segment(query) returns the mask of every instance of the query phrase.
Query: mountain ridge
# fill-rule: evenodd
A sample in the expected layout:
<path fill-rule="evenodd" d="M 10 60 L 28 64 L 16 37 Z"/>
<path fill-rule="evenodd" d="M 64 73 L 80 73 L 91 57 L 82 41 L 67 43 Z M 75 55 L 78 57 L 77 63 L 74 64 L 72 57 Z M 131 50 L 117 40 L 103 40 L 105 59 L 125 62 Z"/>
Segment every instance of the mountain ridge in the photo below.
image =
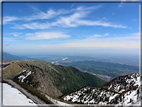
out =
<path fill-rule="evenodd" d="M 79 104 L 94 104 L 105 105 L 110 104 L 123 105 L 140 104 L 140 81 L 141 75 L 137 73 L 132 73 L 127 75 L 118 77 L 103 85 L 99 87 L 94 87 L 88 86 L 80 89 L 62 97 L 65 101 L 68 101 L 73 102 Z"/>
<path fill-rule="evenodd" d="M 22 61 L 27 60 L 35 60 L 33 58 L 29 58 L 24 56 L 20 56 L 9 53 L 5 52 L 3 52 L 3 60 L 6 61 L 10 60 L 8 61 L 13 60 L 18 60 L 16 61 L 20 60 L 24 60 Z"/>
<path fill-rule="evenodd" d="M 7 67 L 3 72 L 3 79 L 13 79 L 17 81 L 22 82 L 29 85 L 46 94 L 55 97 L 57 97 L 70 92 L 77 89 L 87 85 L 91 85 L 96 86 L 102 85 L 106 82 L 99 78 L 88 73 L 84 73 L 73 67 L 67 67 L 60 65 L 54 65 L 45 61 L 15 61 L 15 62 Z"/>

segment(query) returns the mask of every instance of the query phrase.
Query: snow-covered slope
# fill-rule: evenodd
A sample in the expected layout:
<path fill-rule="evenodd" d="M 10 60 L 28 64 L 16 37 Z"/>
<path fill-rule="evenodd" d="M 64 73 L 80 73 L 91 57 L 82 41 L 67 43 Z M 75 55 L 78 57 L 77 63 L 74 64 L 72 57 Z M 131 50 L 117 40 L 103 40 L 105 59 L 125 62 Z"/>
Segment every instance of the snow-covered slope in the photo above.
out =
<path fill-rule="evenodd" d="M 9 85 L 5 83 L 3 83 L 3 105 L 6 106 L 37 106 L 33 101 L 29 99 L 23 94 L 18 90 L 17 89 L 12 87 Z"/>
<path fill-rule="evenodd" d="M 112 80 L 104 85 L 102 86 L 108 87 L 109 90 L 111 90 L 115 91 L 119 93 L 123 93 L 122 92 L 132 88 L 135 87 L 140 87 L 140 75 L 136 73 L 132 73 L 134 74 L 131 74 L 123 76 L 118 77 Z"/>
<path fill-rule="evenodd" d="M 66 95 L 68 96 L 64 97 L 64 101 L 65 100 L 78 103 L 89 104 L 87 103 L 92 104 L 108 104 L 108 102 L 110 102 L 114 97 L 118 95 L 119 94 L 115 92 L 111 92 L 105 89 L 101 88 L 93 87 L 88 87 L 90 86 L 83 88 L 80 90 L 70 94 L 71 95 Z"/>
<path fill-rule="evenodd" d="M 118 105 L 130 105 L 134 104 L 135 106 L 138 105 L 136 106 L 140 105 L 140 94 L 139 93 L 140 89 L 133 89 L 135 90 L 131 90 L 119 95 L 118 97 L 117 95 L 117 99 L 116 97 L 113 102 L 114 102 Z"/>
<path fill-rule="evenodd" d="M 76 103 L 85 104 L 98 104 L 103 105 L 112 104 L 123 105 L 140 104 L 140 75 L 136 73 L 132 73 L 134 74 L 125 75 L 125 76 L 118 77 L 107 83 L 100 87 L 92 87 L 88 86 L 81 89 L 77 91 L 63 97 L 64 100 L 69 101 Z"/>

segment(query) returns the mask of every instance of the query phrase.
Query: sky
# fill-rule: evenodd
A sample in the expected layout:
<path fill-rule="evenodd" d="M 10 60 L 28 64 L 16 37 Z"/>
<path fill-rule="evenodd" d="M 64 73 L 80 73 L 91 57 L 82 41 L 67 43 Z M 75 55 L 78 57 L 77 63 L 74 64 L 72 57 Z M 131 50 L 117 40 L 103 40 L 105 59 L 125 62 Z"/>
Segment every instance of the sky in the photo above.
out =
<path fill-rule="evenodd" d="M 24 55 L 25 54 L 64 54 L 93 54 L 98 53 L 98 54 L 102 53 L 106 54 L 107 53 L 116 54 L 120 53 L 121 54 L 139 54 L 140 45 L 139 22 L 139 3 L 3 3 L 3 51 L 6 52 L 15 53 Z"/>

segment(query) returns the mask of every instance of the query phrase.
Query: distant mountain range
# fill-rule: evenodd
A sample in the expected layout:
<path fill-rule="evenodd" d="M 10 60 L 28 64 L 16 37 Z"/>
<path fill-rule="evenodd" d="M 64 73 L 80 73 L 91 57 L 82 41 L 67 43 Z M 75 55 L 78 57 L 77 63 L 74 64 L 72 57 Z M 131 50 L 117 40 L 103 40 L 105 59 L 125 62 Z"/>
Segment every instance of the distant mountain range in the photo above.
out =
<path fill-rule="evenodd" d="M 22 58 L 14 55 L 9 54 L 5 52 L 3 52 L 3 60 L 22 60 Z"/>
<path fill-rule="evenodd" d="M 45 61 L 15 61 L 15 62 L 7 67 L 3 72 L 3 79 L 13 79 L 20 82 L 27 84 L 44 93 L 53 97 L 57 97 L 66 94 L 84 86 L 100 86 L 104 84 L 106 82 L 95 76 L 91 75 L 92 74 L 82 72 L 75 68 L 71 66 L 67 67 L 59 65 L 54 65 Z"/>
<path fill-rule="evenodd" d="M 141 83 L 140 82 L 140 78 L 141 78 L 140 74 L 135 73 L 127 75 L 118 77 L 114 79 L 100 87 L 96 87 L 88 86 L 80 89 L 69 94 L 64 96 L 63 98 L 64 100 L 80 104 L 94 104 L 105 105 L 109 104 L 124 105 L 129 105 L 136 104 L 140 105 L 140 89 L 141 91 L 140 87 Z"/>
<path fill-rule="evenodd" d="M 32 60 L 34 59 L 30 58 L 23 56 L 18 56 L 14 55 L 4 52 L 3 53 L 3 59 L 4 61 L 9 60 Z"/>

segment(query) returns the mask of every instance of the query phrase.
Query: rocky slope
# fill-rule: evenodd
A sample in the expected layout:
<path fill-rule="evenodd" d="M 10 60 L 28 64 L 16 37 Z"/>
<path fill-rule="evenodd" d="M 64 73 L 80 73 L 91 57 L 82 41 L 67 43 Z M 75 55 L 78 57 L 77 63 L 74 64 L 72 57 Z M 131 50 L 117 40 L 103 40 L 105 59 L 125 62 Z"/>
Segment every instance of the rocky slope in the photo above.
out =
<path fill-rule="evenodd" d="M 79 90 L 69 94 L 63 97 L 64 100 L 73 102 L 81 104 L 98 104 L 103 105 L 112 104 L 123 105 L 140 104 L 140 74 L 134 73 L 132 74 L 127 75 L 119 77 L 118 77 L 114 79 L 100 87 L 91 87 L 89 86 L 82 88 Z"/>
<path fill-rule="evenodd" d="M 54 65 L 50 63 L 43 61 L 17 61 L 7 67 L 3 72 L 3 79 L 13 79 L 15 80 L 29 85 L 44 93 L 45 93 L 50 96 L 55 97 L 62 96 L 60 95 L 66 94 L 84 86 L 90 85 L 93 86 L 99 86 L 104 84 L 106 82 L 97 77 L 87 73 L 84 73 L 73 67 L 67 67 L 59 65 Z"/>

